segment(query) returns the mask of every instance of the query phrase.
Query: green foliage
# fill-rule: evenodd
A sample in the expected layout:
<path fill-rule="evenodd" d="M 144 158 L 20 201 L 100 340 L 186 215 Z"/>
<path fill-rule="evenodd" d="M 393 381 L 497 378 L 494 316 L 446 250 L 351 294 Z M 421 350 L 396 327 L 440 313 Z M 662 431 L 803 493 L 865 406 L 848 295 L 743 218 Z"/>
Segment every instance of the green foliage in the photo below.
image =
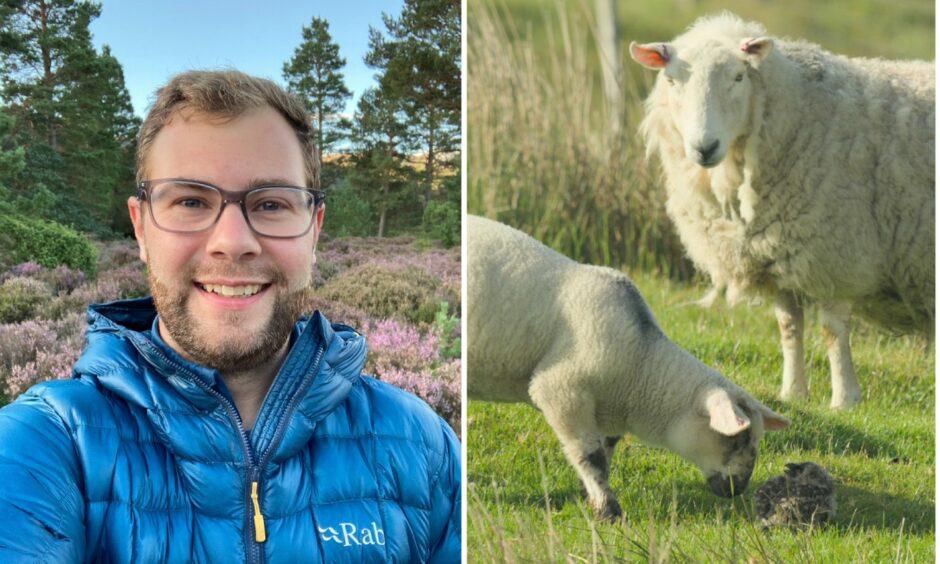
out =
<path fill-rule="evenodd" d="M 807 375 L 812 383 L 808 402 L 783 402 L 776 399 L 782 372 L 782 359 L 772 304 L 715 308 L 682 307 L 700 297 L 707 290 L 643 273 L 631 276 L 669 337 L 793 422 L 786 430 L 764 435 L 750 487 L 740 496 L 728 499 L 711 495 L 698 468 L 674 454 L 626 437 L 613 457 L 610 483 L 625 513 L 625 521 L 614 525 L 594 522 L 581 496 L 579 480 L 542 414 L 529 406 L 471 401 L 468 405 L 468 561 L 558 562 L 562 561 L 629 562 L 931 562 L 934 558 L 935 445 L 934 436 L 936 355 L 933 345 L 920 338 L 887 336 L 862 325 L 852 335 L 853 357 L 863 387 L 864 401 L 851 411 L 835 412 L 828 408 L 830 390 L 826 347 L 818 320 L 807 311 Z M 754 521 L 754 492 L 770 477 L 781 474 L 787 462 L 815 461 L 836 477 L 837 514 L 829 528 L 811 532 L 761 531 Z"/>
<path fill-rule="evenodd" d="M 457 150 L 460 142 L 461 71 L 460 3 L 449 0 L 406 0 L 399 18 L 383 15 L 386 34 L 370 27 L 370 49 L 365 58 L 366 63 L 379 71 L 378 79 L 382 96 L 399 101 L 408 118 L 407 124 L 420 143 L 425 157 L 424 166 L 423 201 L 427 204 L 440 175 L 438 168 L 441 153 Z"/>
<path fill-rule="evenodd" d="M 80 270 L 90 277 L 94 277 L 96 273 L 97 250 L 85 236 L 65 226 L 44 220 L 0 214 L 0 231 L 5 239 L 3 248 L 0 252 L 4 255 L 3 263 L 12 264 L 33 261 L 47 268 L 54 268 L 60 265 L 65 265 L 74 270 Z"/>
<path fill-rule="evenodd" d="M 0 182 L 8 187 L 19 211 L 110 237 L 113 227 L 126 232 L 129 228 L 122 214 L 113 215 L 121 207 L 115 201 L 125 198 L 134 176 L 134 148 L 139 120 L 133 113 L 120 64 L 106 45 L 99 54 L 92 44 L 89 25 L 100 13 L 100 4 L 70 0 L 20 0 L 3 4 L 4 16 L 0 18 L 0 65 L 4 78 L 1 94 L 8 114 L 15 119 L 16 143 L 25 149 L 25 166 Z"/>
<path fill-rule="evenodd" d="M 50 289 L 42 282 L 36 279 L 23 277 L 14 277 L 6 280 L 0 286 L 0 323 L 17 323 L 33 317 L 41 305 L 53 298 Z"/>
<path fill-rule="evenodd" d="M 8 192 L 7 187 L 10 185 L 13 178 L 22 171 L 25 165 L 25 149 L 15 143 L 12 135 L 12 131 L 15 120 L 0 109 L 0 195 L 8 197 Z"/>
<path fill-rule="evenodd" d="M 430 237 L 440 240 L 445 247 L 449 248 L 460 244 L 461 226 L 460 206 L 451 202 L 444 202 L 430 201 L 424 210 L 423 224 L 425 231 Z"/>
<path fill-rule="evenodd" d="M 305 103 L 314 120 L 317 138 L 318 157 L 322 157 L 341 138 L 345 136 L 344 128 L 337 116 L 342 112 L 351 93 L 345 84 L 341 70 L 346 64 L 345 59 L 339 55 L 339 45 L 334 42 L 329 32 L 329 21 L 314 15 L 309 26 L 304 26 L 302 30 L 303 41 L 295 50 L 292 59 L 283 65 L 283 75 L 288 84 L 288 90 L 298 95 Z"/>
<path fill-rule="evenodd" d="M 319 296 L 327 300 L 336 300 L 353 305 L 377 318 L 394 318 L 406 320 L 412 323 L 433 323 L 439 304 L 436 294 L 439 288 L 440 282 L 418 267 L 396 268 L 375 264 L 364 264 L 363 266 L 347 271 L 330 279 L 318 292 Z"/>
<path fill-rule="evenodd" d="M 408 198 L 414 187 L 410 180 L 414 173 L 408 165 L 406 151 L 413 147 L 410 135 L 404 120 L 403 110 L 399 100 L 375 89 L 368 89 L 359 100 L 352 131 L 352 139 L 355 145 L 355 151 L 352 158 L 353 166 L 351 181 L 368 200 L 377 217 L 378 226 L 375 232 L 379 236 L 386 236 L 389 215 L 401 216 L 397 207 L 414 201 Z"/>
<path fill-rule="evenodd" d="M 459 359 L 461 355 L 460 316 L 450 314 L 450 308 L 447 302 L 441 302 L 435 314 L 433 327 L 439 339 L 441 357 L 445 359 Z"/>
<path fill-rule="evenodd" d="M 374 231 L 369 204 L 361 198 L 357 192 L 349 183 L 344 181 L 328 192 L 327 207 L 324 222 L 324 229 L 331 237 L 364 236 L 371 235 Z"/>

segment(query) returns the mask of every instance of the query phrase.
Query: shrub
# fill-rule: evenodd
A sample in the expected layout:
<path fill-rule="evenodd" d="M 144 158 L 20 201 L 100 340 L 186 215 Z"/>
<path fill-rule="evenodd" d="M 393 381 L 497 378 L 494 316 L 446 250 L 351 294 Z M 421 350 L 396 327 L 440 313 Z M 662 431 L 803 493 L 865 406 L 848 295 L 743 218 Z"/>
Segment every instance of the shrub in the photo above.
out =
<path fill-rule="evenodd" d="M 440 355 L 446 359 L 460 358 L 461 352 L 460 317 L 449 315 L 449 308 L 447 302 L 441 302 L 435 316 L 433 328 L 434 332 L 440 343 Z"/>
<path fill-rule="evenodd" d="M 413 326 L 401 323 L 394 320 L 387 319 L 383 320 L 367 322 L 362 329 L 368 340 L 370 353 L 367 369 L 371 369 L 380 374 L 385 373 L 391 368 L 416 372 L 429 369 L 440 360 L 437 336 L 432 332 L 424 332 Z"/>
<path fill-rule="evenodd" d="M 96 280 L 85 283 L 71 292 L 61 292 L 48 302 L 43 304 L 36 312 L 39 317 L 47 319 L 59 319 L 70 313 L 82 313 L 90 304 L 110 302 L 115 300 L 141 297 L 149 294 L 149 287 L 144 269 L 140 265 L 120 267 L 102 271 Z"/>
<path fill-rule="evenodd" d="M 14 262 L 33 261 L 49 269 L 62 265 L 81 271 L 92 277 L 96 274 L 97 250 L 85 236 L 65 226 L 52 222 L 20 216 L 0 214 L 0 229 L 13 245 L 11 255 Z"/>
<path fill-rule="evenodd" d="M 443 362 L 440 353 L 440 344 L 434 328 L 424 330 L 393 320 L 367 320 L 362 329 L 368 340 L 370 353 L 366 371 L 385 381 L 421 397 L 459 433 L 460 427 L 460 401 L 461 393 L 459 359 Z"/>
<path fill-rule="evenodd" d="M 4 280 L 14 277 L 21 277 L 34 278 L 45 271 L 43 267 L 37 263 L 30 261 L 18 264 L 10 268 L 3 276 Z"/>
<path fill-rule="evenodd" d="M 445 419 L 458 435 L 460 434 L 461 404 L 460 360 L 456 359 L 444 364 L 432 373 L 419 373 L 398 369 L 389 369 L 380 375 L 382 380 L 401 388 L 420 397 L 430 405 L 441 417 Z"/>
<path fill-rule="evenodd" d="M 34 316 L 40 305 L 52 297 L 50 289 L 42 282 L 34 278 L 18 277 L 6 279 L 0 287 L 0 323 L 13 323 L 22 321 Z"/>
<path fill-rule="evenodd" d="M 376 318 L 393 318 L 404 319 L 414 323 L 429 323 L 433 321 L 438 301 L 435 295 L 439 286 L 439 281 L 417 267 L 396 268 L 375 264 L 366 264 L 334 277 L 317 292 L 323 299 L 340 301 L 360 308 Z"/>
<path fill-rule="evenodd" d="M 103 271 L 126 266 L 134 266 L 138 267 L 142 264 L 139 258 L 139 250 L 135 240 L 128 240 L 114 241 L 101 244 L 99 255 L 98 265 L 99 271 Z"/>
<path fill-rule="evenodd" d="M 343 183 L 328 192 L 328 208 L 324 222 L 324 230 L 333 237 L 364 236 L 373 235 L 375 230 L 371 217 L 371 213 L 368 203 L 362 199 L 348 183 Z"/>
<path fill-rule="evenodd" d="M 63 264 L 51 270 L 44 270 L 37 277 L 46 283 L 51 289 L 53 294 L 71 293 L 85 282 L 85 274 L 79 270 L 73 270 Z"/>
<path fill-rule="evenodd" d="M 305 312 L 312 314 L 313 312 L 318 310 L 332 323 L 340 323 L 351 327 L 361 332 L 366 325 L 370 322 L 371 318 L 368 313 L 352 305 L 335 300 L 328 300 L 317 294 L 313 294 L 307 301 L 305 305 Z"/>
<path fill-rule="evenodd" d="M 459 245 L 461 232 L 461 217 L 459 204 L 452 202 L 442 202 L 430 201 L 425 208 L 423 218 L 423 227 L 428 236 L 438 240 L 447 248 Z"/>
<path fill-rule="evenodd" d="M 0 325 L 0 381 L 6 394 L 11 399 L 36 383 L 53 378 L 64 378 L 69 376 L 72 366 L 79 356 L 83 344 L 84 334 L 84 315 L 76 313 L 65 317 L 59 321 L 43 320 L 31 320 L 20 323 Z"/>

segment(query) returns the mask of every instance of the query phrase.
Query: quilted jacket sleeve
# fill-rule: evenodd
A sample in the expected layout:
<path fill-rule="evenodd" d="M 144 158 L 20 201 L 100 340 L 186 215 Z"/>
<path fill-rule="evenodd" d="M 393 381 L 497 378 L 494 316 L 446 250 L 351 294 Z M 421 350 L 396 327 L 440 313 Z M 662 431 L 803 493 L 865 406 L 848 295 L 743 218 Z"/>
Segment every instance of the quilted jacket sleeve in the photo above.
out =
<path fill-rule="evenodd" d="M 80 470 L 71 437 L 61 418 L 42 396 L 43 385 L 31 390 L 0 411 L 0 513 L 3 517 L 3 532 L 0 536 L 0 562 L 82 562 L 85 553 L 84 504 L 79 485 Z"/>
<path fill-rule="evenodd" d="M 430 556 L 429 563 L 461 563 L 461 453 L 460 444 L 450 427 L 441 419 L 441 425 L 444 436 L 445 450 L 439 478 L 432 492 L 432 507 L 438 508 L 433 515 L 437 522 L 441 524 L 439 539 Z"/>

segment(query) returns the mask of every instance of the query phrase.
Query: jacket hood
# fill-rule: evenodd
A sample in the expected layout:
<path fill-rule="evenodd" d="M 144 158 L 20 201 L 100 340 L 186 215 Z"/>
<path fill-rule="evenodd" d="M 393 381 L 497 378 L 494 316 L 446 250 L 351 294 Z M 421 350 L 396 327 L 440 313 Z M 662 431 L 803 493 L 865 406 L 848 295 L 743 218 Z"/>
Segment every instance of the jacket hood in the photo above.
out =
<path fill-rule="evenodd" d="M 229 440 L 197 439 L 186 429 L 193 416 L 204 416 L 224 422 L 231 419 L 234 405 L 218 371 L 189 362 L 167 346 L 154 342 L 151 329 L 158 314 L 150 297 L 89 306 L 87 313 L 86 347 L 75 366 L 75 377 L 93 379 L 103 388 L 131 404 L 144 408 L 160 437 L 177 455 L 196 458 L 214 457 L 232 446 Z M 367 350 L 365 338 L 347 326 L 330 324 L 322 314 L 316 312 L 308 319 L 303 317 L 295 326 L 290 350 L 267 394 L 254 425 L 248 436 L 255 454 L 268 453 L 270 445 L 277 448 L 269 453 L 274 461 L 295 454 L 307 441 L 318 423 L 344 401 L 353 386 L 358 385 Z"/>

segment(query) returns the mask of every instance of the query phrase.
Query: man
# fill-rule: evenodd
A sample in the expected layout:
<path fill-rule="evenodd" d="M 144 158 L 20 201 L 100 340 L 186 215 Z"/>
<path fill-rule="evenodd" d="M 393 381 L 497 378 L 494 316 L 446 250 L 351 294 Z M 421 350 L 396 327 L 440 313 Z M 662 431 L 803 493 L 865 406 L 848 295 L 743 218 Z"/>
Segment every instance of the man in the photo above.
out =
<path fill-rule="evenodd" d="M 74 379 L 37 385 L 0 412 L 0 513 L 4 518 L 0 561 L 85 562 L 460 562 L 460 473 L 458 441 L 449 427 L 416 397 L 360 374 L 366 355 L 366 340 L 349 327 L 329 324 L 318 312 L 298 322 L 308 289 L 324 212 L 308 117 L 300 103 L 271 82 L 229 71 L 183 73 L 163 87 L 141 129 L 138 151 L 138 188 L 128 203 L 142 260 L 147 264 L 153 298 L 91 306 L 86 348 L 76 365 Z"/>

